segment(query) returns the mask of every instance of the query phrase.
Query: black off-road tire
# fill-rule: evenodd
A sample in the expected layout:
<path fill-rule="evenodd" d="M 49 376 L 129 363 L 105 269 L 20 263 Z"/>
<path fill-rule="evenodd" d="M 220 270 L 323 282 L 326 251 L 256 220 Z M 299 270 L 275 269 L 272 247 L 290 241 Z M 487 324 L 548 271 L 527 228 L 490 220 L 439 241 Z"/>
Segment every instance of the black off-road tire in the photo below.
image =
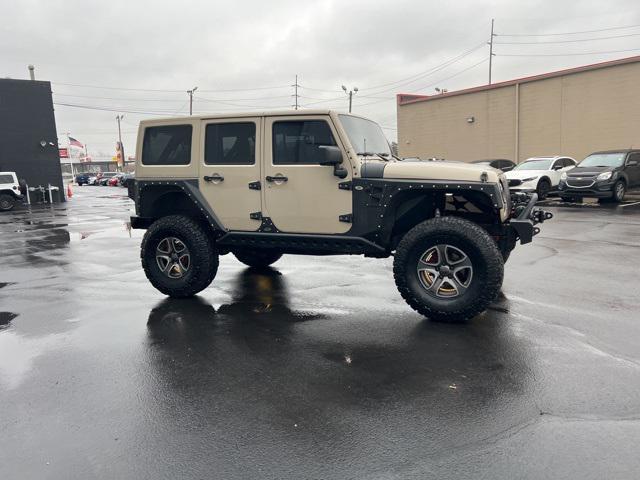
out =
<path fill-rule="evenodd" d="M 550 192 L 552 187 L 550 181 L 545 178 L 544 178 L 539 181 L 536 190 L 537 195 L 538 193 L 538 199 L 541 200 L 545 200 Z"/>
<path fill-rule="evenodd" d="M 249 267 L 266 267 L 271 265 L 280 259 L 283 254 L 277 250 L 261 249 L 244 249 L 242 250 L 234 250 L 233 253 L 238 260 Z"/>
<path fill-rule="evenodd" d="M 454 217 L 439 217 L 422 222 L 406 233 L 396 249 L 394 260 L 394 277 L 398 290 L 407 303 L 419 313 L 433 320 L 448 322 L 462 322 L 471 318 L 484 311 L 497 297 L 502 286 L 504 270 L 503 257 L 495 242 L 483 228 L 467 220 Z M 421 282 L 417 271 L 418 263 L 426 251 L 439 244 L 446 244 L 465 252 L 473 267 L 473 275 L 466 291 L 455 298 L 437 298 L 428 292 Z"/>
<path fill-rule="evenodd" d="M 16 201 L 15 197 L 11 195 L 7 194 L 0 194 L 0 211 L 8 211 L 14 208 Z"/>
<path fill-rule="evenodd" d="M 143 268 L 148 279 L 155 288 L 166 295 L 175 298 L 184 298 L 193 296 L 210 285 L 217 272 L 219 260 L 215 245 L 203 227 L 194 219 L 180 215 L 172 215 L 156 220 L 145 233 L 141 246 L 141 259 Z M 162 272 L 156 260 L 156 250 L 160 242 L 167 237 L 176 238 L 185 244 L 190 255 L 189 268 L 181 278 L 170 278 Z"/>

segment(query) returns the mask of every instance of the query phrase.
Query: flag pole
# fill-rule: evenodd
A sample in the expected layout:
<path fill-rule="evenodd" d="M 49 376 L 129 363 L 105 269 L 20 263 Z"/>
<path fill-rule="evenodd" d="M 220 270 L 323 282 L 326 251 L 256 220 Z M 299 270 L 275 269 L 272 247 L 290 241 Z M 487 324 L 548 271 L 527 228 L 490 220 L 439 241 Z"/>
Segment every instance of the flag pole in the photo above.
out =
<path fill-rule="evenodd" d="M 70 132 L 66 132 L 68 143 L 68 147 L 67 147 L 72 178 L 71 179 L 71 183 L 73 183 L 75 176 L 74 172 L 73 161 L 71 151 L 71 147 Z"/>

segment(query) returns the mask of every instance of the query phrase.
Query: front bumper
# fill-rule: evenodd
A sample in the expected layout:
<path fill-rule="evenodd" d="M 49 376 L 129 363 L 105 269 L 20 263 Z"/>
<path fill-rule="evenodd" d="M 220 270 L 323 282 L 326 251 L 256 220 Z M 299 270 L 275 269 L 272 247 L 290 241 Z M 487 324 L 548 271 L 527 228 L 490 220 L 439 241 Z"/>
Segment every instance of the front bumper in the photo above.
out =
<path fill-rule="evenodd" d="M 613 195 L 613 190 L 615 181 L 606 181 L 598 182 L 596 181 L 587 187 L 575 187 L 568 185 L 565 181 L 561 181 L 559 185 L 559 193 L 561 196 L 574 197 L 584 197 L 607 198 L 611 198 Z"/>
<path fill-rule="evenodd" d="M 517 236 L 521 244 L 531 243 L 532 239 L 540 230 L 536 225 L 552 218 L 553 214 L 547 211 L 535 207 L 538 197 L 536 193 L 529 194 L 519 193 L 512 194 L 512 210 L 514 217 L 507 223 Z"/>

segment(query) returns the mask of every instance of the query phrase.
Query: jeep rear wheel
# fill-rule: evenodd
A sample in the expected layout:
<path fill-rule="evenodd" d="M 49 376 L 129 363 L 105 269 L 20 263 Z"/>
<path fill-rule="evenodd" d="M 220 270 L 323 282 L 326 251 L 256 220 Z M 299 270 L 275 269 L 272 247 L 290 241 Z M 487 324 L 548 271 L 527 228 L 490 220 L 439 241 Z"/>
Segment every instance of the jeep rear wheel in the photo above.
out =
<path fill-rule="evenodd" d="M 242 249 L 244 250 L 234 250 L 233 253 L 236 258 L 245 265 L 252 267 L 266 267 L 274 263 L 282 257 L 282 253 L 276 250 Z"/>
<path fill-rule="evenodd" d="M 394 259 L 394 277 L 399 291 L 407 303 L 415 310 L 426 317 L 435 320 L 453 322 L 464 321 L 484 311 L 497 296 L 502 285 L 504 266 L 502 255 L 493 240 L 484 229 L 469 221 L 454 217 L 440 217 L 423 222 L 412 229 L 404 236 L 397 248 Z"/>
<path fill-rule="evenodd" d="M 15 199 L 12 195 L 6 194 L 0 194 L 0 211 L 8 211 L 12 209 L 14 207 L 15 203 Z"/>
<path fill-rule="evenodd" d="M 188 217 L 179 215 L 173 215 L 159 219 L 152 224 L 144 235 L 141 247 L 141 255 L 142 265 L 147 277 L 154 287 L 164 294 L 176 298 L 190 297 L 204 289 L 209 285 L 217 273 L 218 263 L 218 254 L 213 243 L 202 226 L 194 220 Z"/>

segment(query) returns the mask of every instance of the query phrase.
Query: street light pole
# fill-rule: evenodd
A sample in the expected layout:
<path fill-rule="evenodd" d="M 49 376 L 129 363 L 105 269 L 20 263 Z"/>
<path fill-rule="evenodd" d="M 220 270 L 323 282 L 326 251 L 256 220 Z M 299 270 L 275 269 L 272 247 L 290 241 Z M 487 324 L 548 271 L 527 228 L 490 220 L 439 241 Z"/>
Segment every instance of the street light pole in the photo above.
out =
<path fill-rule="evenodd" d="M 193 93 L 199 88 L 196 86 L 192 89 L 187 91 L 187 92 L 189 96 L 189 114 L 190 116 L 192 115 L 193 97 Z"/>
<path fill-rule="evenodd" d="M 358 92 L 358 88 L 354 86 L 352 90 L 348 90 L 346 86 L 342 85 L 342 88 L 344 92 L 348 95 L 349 99 L 349 108 L 348 110 L 350 114 L 352 111 L 352 101 L 353 95 L 354 95 Z"/>
<path fill-rule="evenodd" d="M 116 118 L 118 126 L 118 139 L 119 149 L 122 160 L 122 167 L 124 167 L 125 157 L 124 149 L 121 136 L 121 121 L 124 117 L 125 116 L 121 114 L 116 116 Z M 118 162 L 117 165 L 118 167 Z"/>

